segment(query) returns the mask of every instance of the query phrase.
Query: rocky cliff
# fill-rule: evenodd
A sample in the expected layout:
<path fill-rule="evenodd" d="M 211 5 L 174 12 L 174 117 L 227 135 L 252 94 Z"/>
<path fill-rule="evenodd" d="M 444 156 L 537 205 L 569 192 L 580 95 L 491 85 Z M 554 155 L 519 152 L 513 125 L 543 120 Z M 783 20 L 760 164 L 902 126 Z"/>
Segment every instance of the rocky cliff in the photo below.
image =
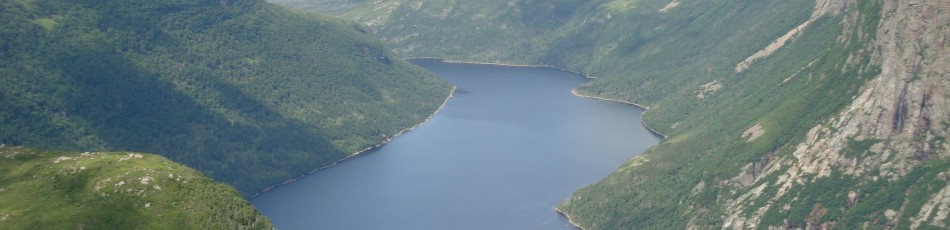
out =
<path fill-rule="evenodd" d="M 789 211 L 796 201 L 805 201 L 810 194 L 801 192 L 831 179 L 848 183 L 833 183 L 838 186 L 819 188 L 833 191 L 836 202 L 813 202 L 809 208 L 805 226 L 788 225 L 788 219 L 783 219 L 782 225 L 767 225 L 771 227 L 822 229 L 835 227 L 837 220 L 829 215 L 837 209 L 841 213 L 853 212 L 858 208 L 867 208 L 863 213 L 869 217 L 846 226 L 869 228 L 876 225 L 883 228 L 906 227 L 913 229 L 928 225 L 944 228 L 948 227 L 947 215 L 950 211 L 950 189 L 947 185 L 949 146 L 945 138 L 950 127 L 950 96 L 946 93 L 950 84 L 950 55 L 947 51 L 947 37 L 950 33 L 950 1 L 942 0 L 920 1 L 902 1 L 890 0 L 883 3 L 878 32 L 861 36 L 873 36 L 873 43 L 861 52 L 872 52 L 872 61 L 881 67 L 881 73 L 862 87 L 861 93 L 839 114 L 810 130 L 805 141 L 797 145 L 793 153 L 769 162 L 756 181 L 778 175 L 775 183 L 761 183 L 738 198 L 725 202 L 727 216 L 723 220 L 723 228 L 746 229 L 757 225 L 772 210 Z M 878 203 L 875 198 L 893 199 L 889 205 L 863 205 Z M 755 200 L 766 200 L 762 206 L 750 205 Z M 877 184 L 886 188 L 874 188 Z M 865 31 L 850 31 L 859 34 Z"/>

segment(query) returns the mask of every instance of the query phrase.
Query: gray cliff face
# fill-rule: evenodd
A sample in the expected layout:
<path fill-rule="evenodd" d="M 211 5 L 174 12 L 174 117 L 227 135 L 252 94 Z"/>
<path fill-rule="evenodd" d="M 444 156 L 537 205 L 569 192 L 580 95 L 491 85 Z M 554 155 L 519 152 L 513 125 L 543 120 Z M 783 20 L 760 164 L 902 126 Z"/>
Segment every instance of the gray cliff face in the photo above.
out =
<path fill-rule="evenodd" d="M 793 228 L 822 229 L 834 227 L 837 223 L 827 215 L 837 209 L 843 213 L 853 212 L 869 199 L 889 188 L 895 188 L 890 197 L 902 200 L 891 205 L 869 206 L 867 221 L 859 224 L 865 228 L 883 227 L 888 229 L 904 226 L 914 229 L 929 225 L 947 229 L 950 210 L 950 187 L 946 182 L 950 173 L 945 166 L 950 152 L 950 145 L 946 140 L 950 124 L 950 60 L 947 41 L 950 34 L 950 0 L 932 0 L 910 1 L 888 0 L 883 3 L 879 28 L 873 38 L 872 45 L 863 51 L 872 53 L 871 65 L 879 65 L 881 72 L 879 76 L 867 82 L 853 102 L 836 116 L 811 129 L 805 141 L 799 144 L 793 153 L 770 162 L 757 180 L 778 177 L 774 182 L 757 183 L 737 199 L 727 201 L 723 227 L 737 229 L 755 228 L 774 209 L 788 211 L 795 206 L 771 207 L 782 204 L 781 200 L 804 201 L 809 194 L 797 192 L 816 186 L 823 178 L 849 182 L 836 184 L 842 186 L 820 188 L 833 191 L 837 200 L 844 200 L 841 207 L 817 202 L 808 207 L 808 223 L 804 226 L 783 226 L 767 225 L 771 228 Z M 857 23 L 850 17 L 845 17 L 845 33 L 863 33 L 863 31 L 848 31 L 849 24 Z M 757 207 L 746 205 L 756 199 L 767 199 L 766 205 Z M 881 184 L 886 188 L 876 188 L 874 184 Z"/>

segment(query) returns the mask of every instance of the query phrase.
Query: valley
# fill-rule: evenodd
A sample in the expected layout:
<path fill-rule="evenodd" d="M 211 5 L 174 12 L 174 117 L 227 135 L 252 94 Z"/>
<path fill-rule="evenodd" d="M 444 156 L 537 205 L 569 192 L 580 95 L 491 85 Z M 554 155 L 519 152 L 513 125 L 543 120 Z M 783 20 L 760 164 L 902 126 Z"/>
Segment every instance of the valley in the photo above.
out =
<path fill-rule="evenodd" d="M 568 94 L 620 101 L 650 108 L 641 114 L 643 124 L 665 138 L 636 157 L 604 167 L 600 180 L 560 198 L 557 208 L 583 229 L 918 229 L 947 227 L 950 143 L 946 140 L 950 126 L 948 38 L 950 31 L 950 3 L 946 0 L 685 1 L 677 0 L 514 0 L 458 1 L 424 0 L 299 0 L 155 1 L 151 2 L 14 0 L 0 2 L 0 138 L 8 175 L 0 179 L 0 222 L 33 219 L 15 228 L 64 228 L 118 224 L 132 228 L 272 228 L 243 198 L 358 153 L 426 120 L 453 91 L 452 84 L 404 59 L 428 56 L 470 62 L 556 67 L 594 78 L 564 91 L 571 100 L 589 100 Z M 143 169 L 180 171 L 203 183 L 195 190 L 215 192 L 204 200 L 176 197 L 173 190 L 147 189 L 150 198 L 131 196 L 113 202 L 94 192 L 101 181 L 138 173 Z M 49 214 L 37 212 L 18 201 L 28 199 L 62 209 Z M 126 156 L 142 156 L 140 168 L 110 168 Z M 57 159 L 86 159 L 84 152 L 97 153 L 88 165 L 63 166 Z M 107 218 L 116 206 L 130 213 L 129 222 Z M 201 209 L 207 199 L 240 212 Z M 214 219 L 210 226 L 188 220 L 188 215 Z M 36 190 L 56 197 L 3 192 Z M 170 213 L 175 219 L 167 223 L 154 213 Z M 63 216 L 56 213 L 79 213 L 87 216 Z"/>
<path fill-rule="evenodd" d="M 432 56 L 465 61 L 555 66 L 598 78 L 575 89 L 578 94 L 630 102 L 650 107 L 643 115 L 644 123 L 669 138 L 626 163 L 605 179 L 575 193 L 559 207 L 584 229 L 811 228 L 921 228 L 946 226 L 948 220 L 938 213 L 946 181 L 941 177 L 948 152 L 946 106 L 947 62 L 945 53 L 949 10 L 947 1 L 667 1 L 635 1 L 613 0 L 589 1 L 468 1 L 405 0 L 401 1 L 348 1 L 347 9 L 330 13 L 362 23 L 404 57 Z M 341 2 L 337 0 L 295 1 L 273 1 L 297 8 L 312 2 Z M 913 194 L 884 203 L 874 201 Z"/>

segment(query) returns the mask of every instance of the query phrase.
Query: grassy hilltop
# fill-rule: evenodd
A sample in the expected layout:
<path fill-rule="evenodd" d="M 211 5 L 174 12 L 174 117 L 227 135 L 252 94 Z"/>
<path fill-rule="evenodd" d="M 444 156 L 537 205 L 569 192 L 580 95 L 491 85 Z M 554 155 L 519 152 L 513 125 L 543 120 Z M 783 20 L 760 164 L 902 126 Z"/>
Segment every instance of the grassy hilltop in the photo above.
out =
<path fill-rule="evenodd" d="M 194 170 L 156 155 L 130 152 L 86 152 L 82 153 L 47 151 L 18 147 L 0 147 L 0 225 L 5 229 L 272 229 L 271 223 L 238 195 L 237 191 L 231 187 L 212 180 Z"/>

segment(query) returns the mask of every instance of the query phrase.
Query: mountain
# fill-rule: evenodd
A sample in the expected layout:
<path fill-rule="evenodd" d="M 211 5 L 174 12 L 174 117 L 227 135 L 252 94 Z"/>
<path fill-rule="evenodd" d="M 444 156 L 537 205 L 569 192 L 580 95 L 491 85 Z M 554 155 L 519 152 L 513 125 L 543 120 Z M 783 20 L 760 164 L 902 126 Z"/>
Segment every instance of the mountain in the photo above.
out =
<path fill-rule="evenodd" d="M 155 153 L 190 166 L 215 179 L 234 186 L 246 196 L 339 160 L 386 140 L 395 134 L 426 119 L 448 96 L 452 86 L 424 70 L 396 58 L 377 41 L 366 35 L 362 27 L 339 19 L 290 10 L 258 0 L 136 1 L 100 1 L 96 0 L 52 1 L 13 0 L 0 3 L 0 144 L 78 151 L 130 151 Z"/>
<path fill-rule="evenodd" d="M 272 0 L 277 3 L 298 7 L 334 4 L 342 7 L 329 12 L 360 22 L 404 57 L 437 57 L 467 61 L 556 66 L 598 78 L 577 88 L 578 93 L 636 103 L 649 108 L 643 115 L 645 125 L 667 136 L 663 142 L 621 166 L 610 176 L 575 193 L 558 208 L 584 229 L 704 229 L 708 228 L 763 229 L 947 228 L 950 203 L 948 181 L 950 145 L 946 140 L 950 126 L 948 94 L 950 66 L 947 37 L 950 32 L 950 2 L 943 0 L 832 0 L 798 1 L 565 0 L 549 1 L 525 0 L 463 1 L 411 0 L 358 1 L 342 0 Z"/>
<path fill-rule="evenodd" d="M 270 222 L 239 196 L 235 188 L 216 182 L 194 170 L 156 155 L 130 152 L 86 152 L 82 153 L 47 151 L 18 147 L 2 146 L 0 150 L 0 225 L 5 229 L 273 229 Z"/>

